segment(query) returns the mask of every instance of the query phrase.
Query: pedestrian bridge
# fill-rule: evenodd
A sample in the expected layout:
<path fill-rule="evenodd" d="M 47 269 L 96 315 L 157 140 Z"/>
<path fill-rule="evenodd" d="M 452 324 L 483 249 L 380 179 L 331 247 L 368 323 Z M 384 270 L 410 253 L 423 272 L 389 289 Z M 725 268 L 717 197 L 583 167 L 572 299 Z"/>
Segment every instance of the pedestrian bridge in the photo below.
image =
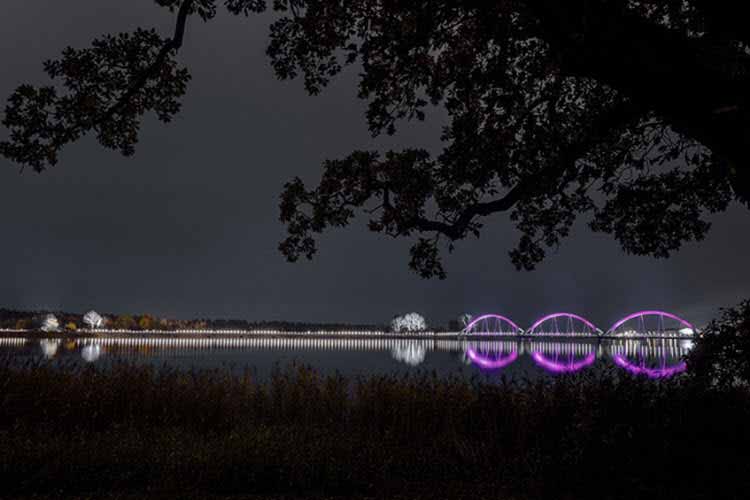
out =
<path fill-rule="evenodd" d="M 658 310 L 642 310 L 627 315 L 617 321 L 605 330 L 598 327 L 591 321 L 577 314 L 566 312 L 558 312 L 543 316 L 525 330 L 506 316 L 499 314 L 484 314 L 470 321 L 461 332 L 469 336 L 516 336 L 539 337 L 686 337 L 696 335 L 696 329 L 690 322 L 670 312 Z"/>

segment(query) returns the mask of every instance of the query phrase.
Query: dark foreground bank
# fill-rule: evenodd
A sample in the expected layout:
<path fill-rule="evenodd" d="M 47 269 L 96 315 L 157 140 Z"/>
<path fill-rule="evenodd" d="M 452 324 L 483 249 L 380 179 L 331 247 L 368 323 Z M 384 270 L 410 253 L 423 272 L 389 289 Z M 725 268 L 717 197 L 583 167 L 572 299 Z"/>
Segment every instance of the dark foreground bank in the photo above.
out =
<path fill-rule="evenodd" d="M 405 377 L 377 377 L 354 380 L 321 376 L 305 367 L 293 366 L 280 370 L 266 383 L 217 371 L 192 373 L 122 365 L 102 371 L 86 366 L 61 370 L 42 364 L 16 365 L 0 360 L 0 466 L 3 497 L 52 498 L 75 496 L 98 498 L 182 497 L 291 498 L 318 497 L 427 498 L 659 498 L 744 498 L 750 483 L 750 399 L 746 390 L 708 389 L 687 377 L 656 382 L 609 371 L 523 383 L 485 385 L 459 379 L 445 380 L 427 374 Z"/>

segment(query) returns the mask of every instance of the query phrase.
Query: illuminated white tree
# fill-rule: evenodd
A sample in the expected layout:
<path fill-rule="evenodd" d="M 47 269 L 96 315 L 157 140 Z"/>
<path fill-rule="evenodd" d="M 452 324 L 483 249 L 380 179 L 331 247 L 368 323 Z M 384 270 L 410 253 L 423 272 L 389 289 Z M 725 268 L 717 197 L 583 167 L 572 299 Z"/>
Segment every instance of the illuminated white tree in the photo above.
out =
<path fill-rule="evenodd" d="M 103 317 L 99 315 L 96 311 L 92 310 L 85 314 L 83 318 L 83 322 L 87 324 L 90 328 L 94 329 L 95 328 L 99 328 L 103 326 Z"/>
<path fill-rule="evenodd" d="M 59 330 L 59 322 L 57 318 L 52 314 L 48 314 L 44 319 L 42 323 L 41 330 L 45 332 L 51 332 Z"/>
<path fill-rule="evenodd" d="M 461 327 L 465 328 L 471 322 L 473 318 L 471 314 L 465 313 L 464 313 L 459 316 L 458 321 L 461 326 Z"/>
<path fill-rule="evenodd" d="M 424 331 L 427 327 L 424 317 L 414 311 L 401 316 L 396 316 L 391 323 L 391 330 L 396 333 L 408 333 Z"/>

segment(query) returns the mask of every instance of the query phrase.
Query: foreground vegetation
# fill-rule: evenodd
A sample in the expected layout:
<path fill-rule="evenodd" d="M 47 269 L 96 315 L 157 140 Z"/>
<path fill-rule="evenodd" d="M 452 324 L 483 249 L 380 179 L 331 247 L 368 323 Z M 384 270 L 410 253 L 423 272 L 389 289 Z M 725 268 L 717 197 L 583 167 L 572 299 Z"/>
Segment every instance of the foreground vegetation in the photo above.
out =
<path fill-rule="evenodd" d="M 220 371 L 186 372 L 120 364 L 105 372 L 91 367 L 68 367 L 64 371 L 46 364 L 15 366 L 7 359 L 0 368 L 0 450 L 0 473 L 5 479 L 4 495 L 134 495 L 149 491 L 152 495 L 359 496 L 367 497 L 608 498 L 739 498 L 750 477 L 749 431 L 750 398 L 745 390 L 736 388 L 707 388 L 688 379 L 656 382 L 604 372 L 544 381 L 487 385 L 459 379 L 445 380 L 429 374 L 348 380 L 338 376 L 324 377 L 303 366 L 288 366 L 262 382 Z"/>

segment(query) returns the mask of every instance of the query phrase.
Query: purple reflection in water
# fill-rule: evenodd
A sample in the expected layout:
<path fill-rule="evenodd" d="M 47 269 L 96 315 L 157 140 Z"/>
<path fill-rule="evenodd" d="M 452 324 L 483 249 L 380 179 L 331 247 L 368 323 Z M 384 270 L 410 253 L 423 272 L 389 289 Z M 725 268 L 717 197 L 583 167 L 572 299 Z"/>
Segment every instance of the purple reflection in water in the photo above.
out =
<path fill-rule="evenodd" d="M 629 361 L 623 356 L 618 354 L 614 356 L 614 360 L 617 365 L 636 375 L 645 375 L 649 378 L 663 378 L 672 376 L 685 371 L 687 367 L 685 362 L 682 361 L 675 365 L 669 366 L 663 366 L 659 368 L 652 368 L 645 366 L 645 363 L 637 365 Z"/>
<path fill-rule="evenodd" d="M 554 361 L 546 357 L 542 353 L 537 351 L 532 353 L 532 357 L 537 364 L 546 370 L 553 373 L 570 373 L 578 371 L 594 363 L 596 356 L 594 352 L 588 354 L 583 360 L 575 361 L 562 362 L 555 360 Z"/>
<path fill-rule="evenodd" d="M 477 353 L 474 349 L 468 348 L 466 352 L 469 359 L 475 364 L 484 369 L 497 369 L 502 368 L 510 364 L 516 360 L 518 356 L 518 353 L 514 351 L 507 355 L 496 358 L 489 358 Z"/>

